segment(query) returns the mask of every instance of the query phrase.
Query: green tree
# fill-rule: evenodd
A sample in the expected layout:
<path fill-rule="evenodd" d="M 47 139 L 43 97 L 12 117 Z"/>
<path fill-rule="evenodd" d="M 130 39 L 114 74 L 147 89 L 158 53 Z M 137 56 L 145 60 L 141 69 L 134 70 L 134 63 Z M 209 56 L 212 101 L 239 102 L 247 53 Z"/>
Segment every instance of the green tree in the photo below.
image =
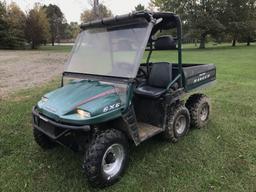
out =
<path fill-rule="evenodd" d="M 136 7 L 135 5 L 135 11 L 142 11 L 146 10 L 144 5 L 140 4 L 139 3 Z"/>
<path fill-rule="evenodd" d="M 86 10 L 82 13 L 80 19 L 82 20 L 80 21 L 84 23 L 88 22 L 98 19 L 97 17 L 98 17 L 94 12 L 92 8 L 88 10 Z M 112 12 L 104 5 L 103 4 L 99 4 L 99 17 L 102 18 L 109 17 L 113 16 Z"/>
<path fill-rule="evenodd" d="M 8 34 L 9 26 L 5 18 L 6 18 L 7 14 L 6 7 L 5 3 L 1 2 L 0 3 L 0 48 L 7 48 L 8 42 Z"/>
<path fill-rule="evenodd" d="M 249 46 L 251 41 L 255 38 L 256 38 L 256 0 L 247 0 L 246 5 L 245 3 L 246 9 L 246 15 L 244 21 L 244 29 L 245 29 L 242 33 L 242 38 L 247 42 L 247 46 Z"/>
<path fill-rule="evenodd" d="M 63 29 L 61 31 L 61 39 L 75 39 L 79 33 L 80 31 L 80 27 L 78 23 L 76 22 L 71 22 L 70 24 L 66 23 L 65 23 L 62 25 Z"/>
<path fill-rule="evenodd" d="M 205 48 L 206 39 L 208 35 L 216 36 L 216 34 L 218 34 L 222 32 L 225 28 L 221 21 L 221 19 L 223 12 L 222 8 L 224 5 L 224 1 L 222 0 L 203 0 L 199 1 L 195 1 L 190 8 L 190 5 L 189 7 L 189 14 L 187 18 L 188 18 L 189 28 L 199 33 L 200 37 L 200 47 L 198 48 Z"/>
<path fill-rule="evenodd" d="M 69 25 L 69 29 L 70 29 L 72 36 L 71 34 L 72 39 L 76 38 L 80 31 L 80 25 L 76 22 L 71 22 Z"/>
<path fill-rule="evenodd" d="M 183 19 L 184 20 L 186 15 L 188 14 L 189 9 L 191 9 L 193 4 L 194 4 L 194 0 L 190 1 L 182 0 L 179 1 L 175 0 L 151 0 L 150 3 L 151 8 L 152 10 L 154 6 L 155 7 L 160 11 L 168 11 L 179 14 Z"/>
<path fill-rule="evenodd" d="M 26 17 L 22 10 L 18 7 L 16 3 L 11 3 L 11 4 L 7 6 L 6 18 L 5 18 L 9 26 L 8 35 L 9 33 L 9 43 L 8 43 L 10 48 L 17 48 L 24 47 L 25 41 L 25 33 L 24 35 Z"/>
<path fill-rule="evenodd" d="M 227 16 L 223 18 L 223 22 L 224 22 L 227 28 L 226 27 L 226 31 L 232 38 L 232 46 L 236 46 L 236 43 L 238 39 L 245 30 L 245 21 L 247 13 L 246 14 L 247 10 L 246 3 L 244 0 L 227 0 L 227 3 L 225 7 L 225 16 Z"/>
<path fill-rule="evenodd" d="M 64 15 L 61 10 L 57 5 L 53 5 L 51 4 L 47 6 L 43 6 L 43 10 L 44 8 L 46 13 L 49 21 L 50 27 L 50 33 L 52 46 L 54 46 L 54 44 L 56 41 L 56 39 L 59 43 L 60 39 L 60 35 L 61 31 L 60 32 L 64 19 L 65 21 Z"/>
<path fill-rule="evenodd" d="M 26 19 L 25 36 L 26 34 L 27 41 L 31 43 L 31 48 L 34 49 L 47 40 L 49 36 L 49 24 L 47 16 L 44 10 L 39 4 L 35 4 L 34 8 L 31 10 L 29 12 Z"/>
<path fill-rule="evenodd" d="M 24 47 L 25 43 L 24 30 L 25 15 L 21 10 L 15 3 L 11 3 L 10 5 L 6 6 L 6 4 L 1 2 L 0 3 L 0 48 L 4 48 L 11 49 Z"/>
<path fill-rule="evenodd" d="M 206 39 L 208 35 L 216 35 L 216 33 L 222 32 L 225 28 L 221 21 L 221 17 L 223 16 L 223 7 L 226 1 L 220 0 L 190 0 L 192 1 L 182 0 L 179 1 L 175 0 L 151 0 L 151 4 L 157 7 L 161 11 L 170 11 L 176 13 L 180 15 L 183 21 L 185 27 L 189 33 L 200 39 L 200 48 L 205 48 Z"/>

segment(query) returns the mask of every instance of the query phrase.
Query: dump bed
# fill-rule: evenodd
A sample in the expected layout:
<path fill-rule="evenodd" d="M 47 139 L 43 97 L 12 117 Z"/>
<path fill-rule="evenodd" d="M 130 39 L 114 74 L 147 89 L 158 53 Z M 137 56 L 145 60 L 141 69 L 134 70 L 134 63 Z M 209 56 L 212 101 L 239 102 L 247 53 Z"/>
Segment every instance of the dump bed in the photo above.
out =
<path fill-rule="evenodd" d="M 194 89 L 200 88 L 208 85 L 216 80 L 216 68 L 214 64 L 183 64 L 183 84 L 186 92 L 192 91 Z M 178 66 L 179 65 L 175 64 L 173 66 L 173 73 L 176 74 L 178 73 Z"/>

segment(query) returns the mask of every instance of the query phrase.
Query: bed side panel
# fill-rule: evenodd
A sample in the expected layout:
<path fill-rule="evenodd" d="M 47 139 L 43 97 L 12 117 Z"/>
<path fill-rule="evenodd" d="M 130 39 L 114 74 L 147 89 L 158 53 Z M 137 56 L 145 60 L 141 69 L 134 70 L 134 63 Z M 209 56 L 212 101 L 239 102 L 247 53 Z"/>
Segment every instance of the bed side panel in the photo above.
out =
<path fill-rule="evenodd" d="M 216 80 L 216 68 L 214 64 L 203 64 L 201 65 L 192 65 L 191 67 L 187 65 L 186 67 L 183 67 L 184 75 L 185 90 L 188 92 L 192 90 L 208 84 L 211 83 Z"/>

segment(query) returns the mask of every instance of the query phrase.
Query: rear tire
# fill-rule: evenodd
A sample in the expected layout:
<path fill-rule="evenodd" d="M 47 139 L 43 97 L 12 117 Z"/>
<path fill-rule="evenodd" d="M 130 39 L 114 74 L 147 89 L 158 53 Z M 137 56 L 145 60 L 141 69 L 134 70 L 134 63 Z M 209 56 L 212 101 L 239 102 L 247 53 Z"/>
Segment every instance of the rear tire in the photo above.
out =
<path fill-rule="evenodd" d="M 119 180 L 123 174 L 127 166 L 128 158 L 128 143 L 126 138 L 124 134 L 118 130 L 114 129 L 109 129 L 96 135 L 95 139 L 91 143 L 85 155 L 83 166 L 85 172 L 89 183 L 93 186 L 102 188 L 103 187 L 108 186 L 113 184 Z"/>
<path fill-rule="evenodd" d="M 188 109 L 182 104 L 176 104 L 170 108 L 167 115 L 167 119 L 166 128 L 164 133 L 164 137 L 174 143 L 178 142 L 178 141 L 188 133 L 190 126 L 190 117 Z"/>
<path fill-rule="evenodd" d="M 56 143 L 50 139 L 50 138 L 40 131 L 35 128 L 33 128 L 33 133 L 35 142 L 43 149 L 45 150 L 49 149 L 53 149 L 56 145 Z"/>
<path fill-rule="evenodd" d="M 202 94 L 195 94 L 191 96 L 190 96 L 186 103 L 186 107 L 189 109 L 191 120 L 191 126 L 197 128 L 201 129 L 201 128 L 205 127 L 208 122 L 211 110 L 211 106 L 210 101 L 208 97 Z"/>

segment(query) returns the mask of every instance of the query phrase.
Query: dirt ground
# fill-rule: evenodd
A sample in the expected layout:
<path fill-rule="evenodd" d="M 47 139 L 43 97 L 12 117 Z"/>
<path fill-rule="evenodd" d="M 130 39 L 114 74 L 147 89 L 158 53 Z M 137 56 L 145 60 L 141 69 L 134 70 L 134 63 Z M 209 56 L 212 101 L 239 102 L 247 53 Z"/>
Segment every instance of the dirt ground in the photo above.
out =
<path fill-rule="evenodd" d="M 65 63 L 68 57 L 68 53 L 59 53 L 44 51 L 0 51 L 0 99 L 5 97 L 12 93 L 22 89 L 30 88 L 31 87 L 40 85 L 56 77 L 62 73 Z"/>

